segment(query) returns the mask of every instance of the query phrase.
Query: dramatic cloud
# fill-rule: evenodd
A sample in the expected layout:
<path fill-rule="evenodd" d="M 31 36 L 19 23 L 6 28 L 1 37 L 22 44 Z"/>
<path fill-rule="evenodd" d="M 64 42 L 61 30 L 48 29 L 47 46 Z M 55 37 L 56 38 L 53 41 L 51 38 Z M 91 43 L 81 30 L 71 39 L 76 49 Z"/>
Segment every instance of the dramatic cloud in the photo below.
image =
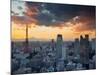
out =
<path fill-rule="evenodd" d="M 36 16 L 37 16 L 37 15 L 39 11 L 39 10 L 36 5 L 30 2 L 29 5 L 27 2 L 25 3 L 26 9 L 25 15 L 26 15 L 33 18 Z"/>
<path fill-rule="evenodd" d="M 36 14 L 37 16 L 38 9 L 35 7 L 31 7 L 24 2 L 24 6 L 23 7 L 19 6 L 16 5 L 16 6 L 19 10 L 19 13 L 18 14 L 13 11 L 11 11 L 12 15 L 11 17 L 12 21 L 13 22 L 17 24 L 23 25 L 28 24 L 29 25 L 33 23 L 37 24 L 38 22 L 35 18 Z M 20 13 L 20 12 L 24 15 L 19 15 Z M 24 11 L 21 10 L 24 8 Z"/>
<path fill-rule="evenodd" d="M 23 25 L 28 24 L 37 23 L 37 20 L 34 19 L 26 16 L 12 16 L 12 20 L 14 23 Z"/>
<path fill-rule="evenodd" d="M 22 1 L 18 1 L 14 0 L 15 1 L 12 1 L 11 17 L 12 25 L 12 37 L 15 39 L 24 39 L 25 37 L 25 26 L 28 25 L 29 25 L 29 36 L 30 40 L 31 38 L 35 39 L 40 38 L 37 40 L 41 39 L 48 40 L 53 38 L 56 39 L 55 35 L 56 36 L 58 34 L 62 34 L 65 41 L 66 40 L 71 40 L 75 37 L 79 37 L 82 34 L 89 34 L 90 37 L 93 38 L 95 37 L 96 23 L 95 19 L 96 19 L 95 11 L 96 7 L 95 6 L 79 5 L 64 4 L 48 3 L 36 2 Z M 49 37 L 48 35 L 49 33 Z M 34 37 L 36 38 L 33 38 Z"/>
<path fill-rule="evenodd" d="M 89 26 L 91 28 L 89 29 L 95 28 L 95 7 L 93 6 L 86 6 L 74 5 L 58 4 L 42 3 L 34 3 L 28 2 L 27 5 L 29 8 L 30 9 L 33 7 L 37 7 L 38 11 L 38 16 L 37 14 L 36 18 L 39 22 L 39 25 L 51 26 L 55 27 L 56 26 L 60 27 L 58 26 L 67 26 L 72 25 L 70 26 L 75 25 L 78 23 L 82 23 L 85 29 L 86 26 L 88 30 Z"/>
<path fill-rule="evenodd" d="M 30 24 L 36 22 L 34 23 L 39 23 L 36 25 L 43 26 L 58 27 L 74 27 L 76 31 L 90 30 L 94 30 L 96 28 L 95 15 L 95 6 L 90 6 L 74 5 L 59 4 L 51 3 L 53 4 L 49 3 L 29 2 L 25 2 L 25 11 L 22 13 L 25 15 L 21 16 L 16 16 L 16 13 L 12 12 L 14 15 L 12 17 L 12 21 L 16 22 L 14 23 L 18 23 L 18 22 L 23 24 L 27 23 Z M 22 7 L 19 6 L 18 9 L 21 10 L 22 10 Z"/>
<path fill-rule="evenodd" d="M 79 20 L 78 24 L 80 25 L 75 27 L 77 28 L 74 28 L 78 31 L 89 30 L 95 30 L 96 28 L 96 24 L 94 19 L 93 18 L 85 17 L 81 17 Z"/>
<path fill-rule="evenodd" d="M 96 23 L 95 10 L 93 8 L 92 10 L 84 11 L 86 12 L 82 11 L 79 13 L 79 16 L 74 17 L 72 23 L 76 25 L 75 30 L 78 31 L 92 30 L 96 30 Z"/>
<path fill-rule="evenodd" d="M 43 3 L 32 3 L 32 2 L 26 2 L 26 7 L 27 7 L 28 11 L 27 13 L 30 13 L 31 14 L 30 17 L 37 19 L 39 21 L 39 25 L 51 26 L 51 25 L 54 25 L 54 23 L 57 23 L 55 22 L 56 20 L 54 22 L 54 19 L 55 19 L 55 15 L 48 10 L 46 9 L 46 6 L 45 6 L 46 4 Z M 34 14 L 35 14 L 35 17 Z M 33 14 L 33 15 L 32 15 Z"/>

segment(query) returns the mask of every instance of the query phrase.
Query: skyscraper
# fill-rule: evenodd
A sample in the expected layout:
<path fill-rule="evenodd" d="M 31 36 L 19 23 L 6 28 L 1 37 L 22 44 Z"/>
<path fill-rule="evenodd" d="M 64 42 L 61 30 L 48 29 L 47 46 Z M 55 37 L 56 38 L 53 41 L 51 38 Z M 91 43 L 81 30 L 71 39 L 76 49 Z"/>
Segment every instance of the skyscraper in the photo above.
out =
<path fill-rule="evenodd" d="M 58 34 L 57 36 L 56 49 L 56 53 L 57 59 L 61 59 L 62 57 L 62 49 L 63 39 L 61 34 Z"/>
<path fill-rule="evenodd" d="M 83 66 L 84 68 L 89 69 L 89 59 L 90 49 L 91 51 L 90 46 L 89 39 L 89 35 L 86 34 L 84 38 L 83 37 L 81 34 L 80 39 L 80 62 Z"/>
<path fill-rule="evenodd" d="M 93 38 L 91 41 L 92 46 L 92 50 L 95 51 L 96 49 L 96 38 Z"/>
<path fill-rule="evenodd" d="M 51 41 L 51 47 L 54 52 L 55 49 L 55 42 L 53 38 Z"/>
<path fill-rule="evenodd" d="M 79 40 L 80 39 L 76 38 L 74 43 L 75 55 L 78 55 L 79 53 Z"/>

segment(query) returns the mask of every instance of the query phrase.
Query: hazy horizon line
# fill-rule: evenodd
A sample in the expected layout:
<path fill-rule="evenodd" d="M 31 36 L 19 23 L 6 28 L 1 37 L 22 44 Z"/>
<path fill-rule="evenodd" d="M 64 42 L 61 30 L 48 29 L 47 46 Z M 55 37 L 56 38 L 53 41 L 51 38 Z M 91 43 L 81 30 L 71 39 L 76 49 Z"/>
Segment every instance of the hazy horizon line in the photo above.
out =
<path fill-rule="evenodd" d="M 47 39 L 49 40 L 45 39 L 27 39 L 30 41 L 51 41 L 52 39 Z M 24 39 L 11 39 L 11 41 L 18 42 L 24 42 L 26 40 Z M 74 41 L 75 39 L 76 38 L 72 39 L 65 39 L 67 40 L 63 39 L 63 41 Z M 92 38 L 89 38 L 89 40 L 96 39 L 96 37 Z M 56 41 L 56 39 L 54 39 L 52 40 Z M 78 38 L 79 40 L 81 39 L 79 38 Z"/>

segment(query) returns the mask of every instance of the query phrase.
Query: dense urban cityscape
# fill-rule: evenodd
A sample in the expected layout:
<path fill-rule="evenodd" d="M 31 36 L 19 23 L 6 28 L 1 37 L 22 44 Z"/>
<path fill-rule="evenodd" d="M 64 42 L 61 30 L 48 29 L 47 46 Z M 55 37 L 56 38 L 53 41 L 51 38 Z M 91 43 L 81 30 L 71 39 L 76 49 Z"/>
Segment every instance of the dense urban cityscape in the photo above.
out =
<path fill-rule="evenodd" d="M 52 72 L 69 71 L 80 70 L 84 70 L 95 69 L 96 67 L 96 38 L 90 39 L 88 34 L 84 35 L 80 35 L 80 38 L 75 38 L 75 40 L 73 41 L 65 41 L 63 40 L 63 36 L 60 34 L 58 34 L 56 40 L 52 39 L 51 41 L 36 41 L 14 42 L 13 40 L 11 44 L 12 48 L 12 57 L 11 55 L 12 61 L 11 59 L 12 64 L 11 66 L 12 74 L 20 74 L 33 73 L 37 73 Z"/>
<path fill-rule="evenodd" d="M 39 73 L 57 72 L 68 71 L 87 70 L 96 69 L 96 6 L 86 5 L 66 4 L 53 3 L 37 2 L 26 1 L 12 0 L 11 5 L 11 73 L 14 74 L 20 74 Z"/>

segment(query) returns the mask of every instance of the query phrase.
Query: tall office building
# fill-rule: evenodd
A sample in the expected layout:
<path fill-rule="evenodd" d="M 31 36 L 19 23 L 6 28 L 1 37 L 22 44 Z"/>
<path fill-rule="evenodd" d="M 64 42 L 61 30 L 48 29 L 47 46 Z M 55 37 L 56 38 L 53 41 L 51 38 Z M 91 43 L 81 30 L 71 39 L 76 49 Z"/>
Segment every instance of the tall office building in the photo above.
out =
<path fill-rule="evenodd" d="M 51 46 L 53 52 L 55 49 L 55 42 L 53 38 L 51 41 Z"/>
<path fill-rule="evenodd" d="M 84 39 L 83 36 L 80 36 L 80 63 L 84 64 L 83 65 L 83 67 L 86 67 L 84 68 L 89 69 L 89 56 L 91 48 L 89 40 L 89 35 L 85 35 Z"/>
<path fill-rule="evenodd" d="M 63 39 L 61 34 L 58 34 L 57 36 L 56 49 L 56 53 L 57 59 L 63 58 L 62 57 L 62 49 Z"/>
<path fill-rule="evenodd" d="M 96 38 L 94 38 L 91 40 L 92 50 L 95 51 L 96 49 Z"/>
<path fill-rule="evenodd" d="M 56 48 L 56 67 L 57 71 L 63 71 L 64 69 L 64 61 L 66 54 L 65 50 L 67 49 L 64 49 L 63 44 L 63 39 L 61 34 L 59 34 L 57 35 Z"/>
<path fill-rule="evenodd" d="M 75 55 L 77 56 L 79 53 L 79 39 L 77 37 L 74 42 L 74 43 Z"/>

